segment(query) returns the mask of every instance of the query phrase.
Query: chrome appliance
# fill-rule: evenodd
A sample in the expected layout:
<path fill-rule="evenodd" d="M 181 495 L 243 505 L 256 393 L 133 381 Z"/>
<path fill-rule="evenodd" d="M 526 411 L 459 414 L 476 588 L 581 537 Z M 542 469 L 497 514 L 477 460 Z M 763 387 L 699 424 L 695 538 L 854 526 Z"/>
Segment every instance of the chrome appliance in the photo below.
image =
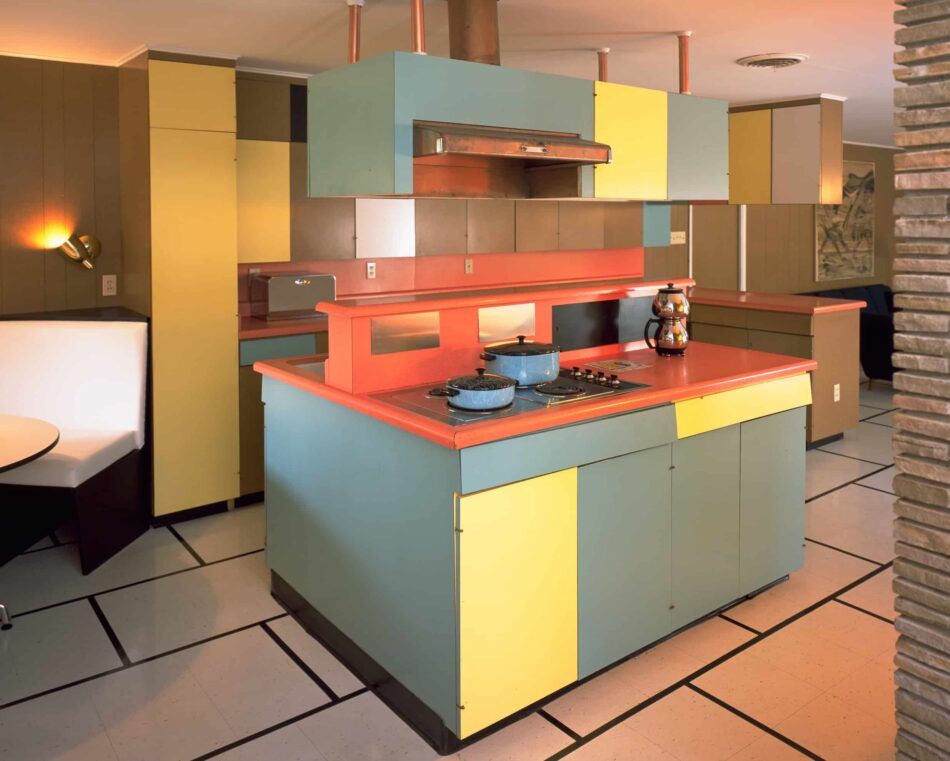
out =
<path fill-rule="evenodd" d="M 688 300 L 683 290 L 671 283 L 659 290 L 653 301 L 652 310 L 655 317 L 648 320 L 644 328 L 644 339 L 649 347 L 654 349 L 660 356 L 683 356 L 689 339 L 686 324 L 690 309 Z M 654 324 L 657 326 L 651 335 L 650 327 Z"/>
<path fill-rule="evenodd" d="M 256 272 L 250 276 L 251 306 L 251 315 L 269 320 L 294 319 L 319 316 L 315 304 L 324 301 L 333 301 L 336 296 L 336 280 L 334 275 L 318 273 L 264 273 Z"/>

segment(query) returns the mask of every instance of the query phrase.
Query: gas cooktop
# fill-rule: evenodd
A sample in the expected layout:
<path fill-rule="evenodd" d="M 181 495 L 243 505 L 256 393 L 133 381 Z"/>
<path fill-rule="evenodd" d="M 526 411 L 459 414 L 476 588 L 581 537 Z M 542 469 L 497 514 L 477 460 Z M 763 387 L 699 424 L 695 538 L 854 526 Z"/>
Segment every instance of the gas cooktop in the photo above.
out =
<path fill-rule="evenodd" d="M 492 420 L 538 410 L 544 407 L 565 404 L 611 395 L 626 393 L 648 387 L 646 385 L 621 380 L 615 375 L 580 367 L 562 368 L 556 380 L 539 386 L 518 388 L 513 403 L 502 409 L 486 411 L 463 410 L 450 405 L 445 396 L 438 393 L 440 389 L 429 384 L 413 388 L 373 395 L 374 398 L 400 408 L 411 411 L 453 426 L 487 420 Z"/>

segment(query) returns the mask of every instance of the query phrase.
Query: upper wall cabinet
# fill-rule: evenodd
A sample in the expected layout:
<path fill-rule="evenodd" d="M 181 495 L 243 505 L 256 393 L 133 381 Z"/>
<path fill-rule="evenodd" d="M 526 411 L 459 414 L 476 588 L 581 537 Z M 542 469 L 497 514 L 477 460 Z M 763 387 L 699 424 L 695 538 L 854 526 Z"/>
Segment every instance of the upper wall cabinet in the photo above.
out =
<path fill-rule="evenodd" d="M 588 81 L 431 56 L 394 52 L 318 74 L 308 81 L 308 129 L 310 196 L 340 196 L 409 195 L 415 194 L 413 122 L 424 121 L 566 133 L 590 140 L 594 138 L 592 83 Z M 573 195 L 593 196 L 592 173 L 587 169 L 578 172 Z M 477 169 L 476 162 L 458 162 L 460 176 Z"/>
<path fill-rule="evenodd" d="M 203 65 L 153 59 L 148 61 L 149 125 L 154 128 L 186 129 L 235 133 L 236 127 L 235 71 L 233 66 Z"/>
<path fill-rule="evenodd" d="M 612 151 L 611 164 L 595 166 L 595 197 L 602 198 L 662 200 L 667 199 L 667 153 L 668 149 L 667 118 L 667 92 L 598 81 L 594 83 L 594 133 L 596 141 L 610 144 Z"/>
<path fill-rule="evenodd" d="M 842 197 L 842 129 L 843 103 L 841 99 L 829 96 L 807 98 L 773 103 L 734 107 L 730 111 L 730 202 L 742 204 L 840 204 Z"/>
<path fill-rule="evenodd" d="M 725 101 L 678 94 L 668 94 L 668 199 L 696 201 L 727 200 L 729 193 L 729 155 L 728 106 Z"/>

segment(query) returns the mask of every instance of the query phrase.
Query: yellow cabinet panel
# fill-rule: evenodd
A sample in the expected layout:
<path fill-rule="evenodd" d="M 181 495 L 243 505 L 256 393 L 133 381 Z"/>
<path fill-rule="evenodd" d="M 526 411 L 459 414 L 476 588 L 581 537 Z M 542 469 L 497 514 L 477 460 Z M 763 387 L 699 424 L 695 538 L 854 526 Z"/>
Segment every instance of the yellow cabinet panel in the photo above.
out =
<path fill-rule="evenodd" d="M 238 374 L 237 294 L 235 137 L 232 133 L 150 129 L 151 176 L 153 397 L 155 512 L 156 516 L 236 497 L 239 490 Z"/>
<path fill-rule="evenodd" d="M 667 198 L 667 170 L 668 128 L 666 92 L 603 82 L 595 82 L 595 139 L 612 147 L 612 163 L 595 167 L 595 196 L 601 198 L 623 198 L 649 200 L 663 200 Z"/>
<path fill-rule="evenodd" d="M 235 70 L 231 67 L 151 60 L 149 64 L 149 119 L 151 128 L 164 128 L 236 132 Z"/>
<path fill-rule="evenodd" d="M 459 629 L 460 669 L 460 737 L 466 737 L 577 680 L 577 472 L 574 468 L 466 496 L 459 499 Z"/>
<path fill-rule="evenodd" d="M 238 263 L 290 261 L 290 144 L 286 142 L 247 140 L 238 140 L 237 145 Z"/>
<path fill-rule="evenodd" d="M 772 184 L 772 111 L 767 109 L 731 113 L 729 117 L 729 202 L 733 204 L 771 204 Z"/>
<path fill-rule="evenodd" d="M 677 438 L 680 439 L 791 409 L 808 405 L 812 402 L 810 374 L 803 373 L 675 403 Z"/>

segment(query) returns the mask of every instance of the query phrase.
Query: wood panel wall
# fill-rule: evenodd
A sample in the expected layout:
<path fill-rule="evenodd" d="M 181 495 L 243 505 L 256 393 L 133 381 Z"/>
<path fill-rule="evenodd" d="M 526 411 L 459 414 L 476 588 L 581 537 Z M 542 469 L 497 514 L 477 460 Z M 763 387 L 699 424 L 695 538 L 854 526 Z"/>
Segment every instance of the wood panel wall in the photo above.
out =
<path fill-rule="evenodd" d="M 894 227 L 893 206 L 895 197 L 893 159 L 896 150 L 845 143 L 843 158 L 847 161 L 870 161 L 876 165 L 875 219 L 875 273 L 872 277 L 818 282 L 815 278 L 815 205 L 748 205 L 747 286 L 749 290 L 794 293 L 879 283 L 890 283 L 894 253 Z M 737 207 L 696 206 L 694 210 L 694 275 L 700 286 L 737 288 Z"/>
<path fill-rule="evenodd" d="M 122 282 L 122 253 L 120 229 L 117 72 L 116 68 L 0 56 L 0 266 L 0 313 L 8 314 L 121 304 Z M 102 252 L 92 272 L 45 248 L 46 235 L 60 229 L 65 233 L 93 234 L 102 241 Z M 119 296 L 101 296 L 100 275 L 119 274 Z"/>

